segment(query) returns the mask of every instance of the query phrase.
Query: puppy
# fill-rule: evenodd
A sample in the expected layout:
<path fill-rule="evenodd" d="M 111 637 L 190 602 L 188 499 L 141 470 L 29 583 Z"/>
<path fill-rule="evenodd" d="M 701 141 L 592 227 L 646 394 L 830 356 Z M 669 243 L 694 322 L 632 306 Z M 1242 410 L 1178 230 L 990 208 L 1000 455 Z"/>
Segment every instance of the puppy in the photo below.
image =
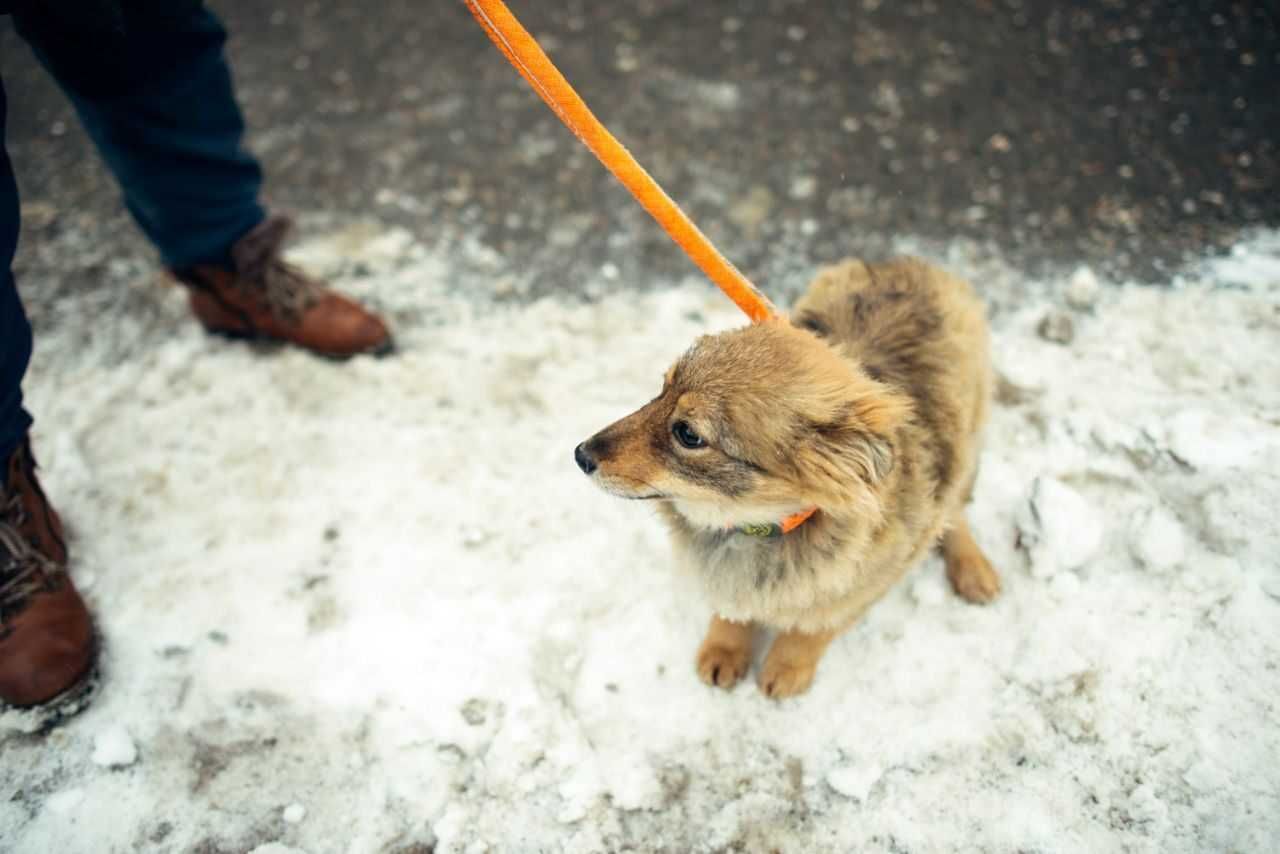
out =
<path fill-rule="evenodd" d="M 697 673 L 709 684 L 730 689 L 748 670 L 754 623 L 778 631 L 759 674 L 760 689 L 770 697 L 784 698 L 807 691 L 826 647 L 890 589 L 931 547 L 940 544 L 952 588 L 967 601 L 985 603 L 997 596 L 1001 581 L 969 532 L 963 510 L 976 477 L 980 440 L 993 384 L 985 310 L 970 285 L 922 262 L 909 259 L 874 265 L 852 260 L 819 272 L 789 319 L 776 319 L 698 340 L 666 374 L 661 395 L 640 409 L 601 431 L 575 449 L 576 464 L 605 491 L 626 498 L 656 501 L 682 563 L 699 576 L 716 612 L 696 657 Z"/>

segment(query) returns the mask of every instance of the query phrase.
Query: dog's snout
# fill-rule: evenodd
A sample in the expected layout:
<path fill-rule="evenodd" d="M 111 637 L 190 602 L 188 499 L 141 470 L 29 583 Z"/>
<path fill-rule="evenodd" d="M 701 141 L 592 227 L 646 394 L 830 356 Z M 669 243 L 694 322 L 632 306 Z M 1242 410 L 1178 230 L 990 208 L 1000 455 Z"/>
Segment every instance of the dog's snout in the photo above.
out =
<path fill-rule="evenodd" d="M 574 456 L 575 461 L 579 467 L 585 474 L 590 475 L 594 473 L 598 466 L 597 462 L 587 449 L 585 442 L 575 447 Z"/>

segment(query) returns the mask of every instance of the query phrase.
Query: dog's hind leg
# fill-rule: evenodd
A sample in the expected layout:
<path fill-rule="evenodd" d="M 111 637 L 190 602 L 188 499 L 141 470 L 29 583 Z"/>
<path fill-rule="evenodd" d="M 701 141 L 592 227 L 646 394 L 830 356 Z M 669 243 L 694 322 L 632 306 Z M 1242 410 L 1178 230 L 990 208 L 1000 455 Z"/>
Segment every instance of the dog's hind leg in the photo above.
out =
<path fill-rule="evenodd" d="M 712 619 L 706 635 L 698 651 L 696 662 L 699 676 L 707 684 L 727 689 L 732 688 L 746 673 L 750 662 L 753 630 L 751 623 L 732 622 L 715 615 Z"/>
<path fill-rule="evenodd" d="M 969 602 L 984 603 L 992 601 L 1000 592 L 1001 584 L 999 576 L 973 538 L 962 506 L 954 511 L 949 527 L 943 536 L 941 544 L 948 579 L 956 593 Z"/>

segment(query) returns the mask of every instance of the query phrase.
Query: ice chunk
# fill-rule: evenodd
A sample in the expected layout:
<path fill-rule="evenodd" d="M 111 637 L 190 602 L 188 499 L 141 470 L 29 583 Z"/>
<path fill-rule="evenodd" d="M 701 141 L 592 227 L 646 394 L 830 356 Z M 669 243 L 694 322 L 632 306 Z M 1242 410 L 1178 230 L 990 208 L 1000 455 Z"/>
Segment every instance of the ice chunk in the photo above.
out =
<path fill-rule="evenodd" d="M 1101 545 L 1105 529 L 1103 521 L 1087 500 L 1074 489 L 1053 477 L 1037 477 L 1018 519 L 1019 542 L 1030 554 L 1032 575 L 1038 578 L 1049 578 L 1061 571 L 1079 568 L 1092 558 Z"/>
<path fill-rule="evenodd" d="M 1096 276 L 1088 266 L 1081 266 L 1074 271 L 1069 281 L 1065 294 L 1066 301 L 1070 307 L 1083 311 L 1092 309 L 1097 302 L 1100 294 L 1100 285 Z"/>
<path fill-rule="evenodd" d="M 101 767 L 114 768 L 126 767 L 133 764 L 137 758 L 137 749 L 135 743 L 122 725 L 113 724 L 99 732 L 94 739 L 94 747 L 91 759 L 93 763 Z"/>
<path fill-rule="evenodd" d="M 1196 469 L 1222 469 L 1242 466 L 1262 448 L 1267 431 L 1258 425 L 1245 424 L 1242 420 L 1225 419 L 1201 410 L 1186 410 L 1173 417 L 1166 432 L 1166 439 L 1169 450 L 1176 458 Z"/>
<path fill-rule="evenodd" d="M 1186 549 L 1185 539 L 1181 525 L 1173 515 L 1161 507 L 1152 507 L 1135 515 L 1130 534 L 1130 547 L 1136 559 L 1149 570 L 1162 571 L 1172 569 L 1184 562 Z"/>
<path fill-rule="evenodd" d="M 865 801 L 871 789 L 883 774 L 882 769 L 874 764 L 853 765 L 849 764 L 835 767 L 826 776 L 827 784 L 840 795 L 859 801 Z"/>

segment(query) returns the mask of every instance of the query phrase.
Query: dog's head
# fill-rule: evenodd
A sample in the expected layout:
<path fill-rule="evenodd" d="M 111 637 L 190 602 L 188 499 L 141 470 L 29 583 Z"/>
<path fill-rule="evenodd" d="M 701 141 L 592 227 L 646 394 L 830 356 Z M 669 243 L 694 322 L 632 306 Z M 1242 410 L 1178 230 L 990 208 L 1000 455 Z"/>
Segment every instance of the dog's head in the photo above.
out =
<path fill-rule="evenodd" d="M 669 499 L 688 520 L 708 527 L 763 521 L 813 506 L 830 510 L 877 504 L 876 487 L 894 467 L 894 433 L 908 413 L 909 401 L 889 388 L 872 380 L 813 333 L 775 320 L 701 339 L 667 372 L 661 395 L 637 411 L 604 429 L 574 449 L 580 468 L 607 492 L 631 499 Z"/>

